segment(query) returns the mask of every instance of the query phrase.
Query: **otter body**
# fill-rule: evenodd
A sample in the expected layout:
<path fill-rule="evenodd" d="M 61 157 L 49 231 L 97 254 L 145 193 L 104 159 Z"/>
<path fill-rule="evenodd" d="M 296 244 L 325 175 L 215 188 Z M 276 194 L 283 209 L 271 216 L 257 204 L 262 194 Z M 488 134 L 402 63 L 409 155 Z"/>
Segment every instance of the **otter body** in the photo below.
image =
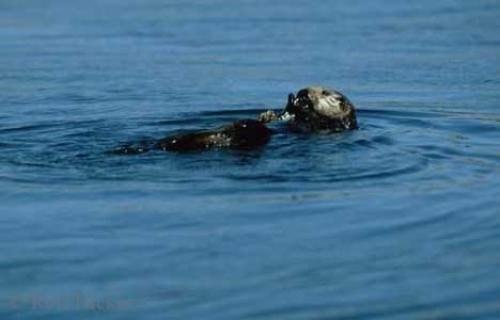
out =
<path fill-rule="evenodd" d="M 212 131 L 206 131 L 168 137 L 160 140 L 155 144 L 155 148 L 167 151 L 193 151 L 214 148 L 249 149 L 263 145 L 269 141 L 272 131 L 260 121 L 248 119 L 234 122 L 231 124 Z"/>

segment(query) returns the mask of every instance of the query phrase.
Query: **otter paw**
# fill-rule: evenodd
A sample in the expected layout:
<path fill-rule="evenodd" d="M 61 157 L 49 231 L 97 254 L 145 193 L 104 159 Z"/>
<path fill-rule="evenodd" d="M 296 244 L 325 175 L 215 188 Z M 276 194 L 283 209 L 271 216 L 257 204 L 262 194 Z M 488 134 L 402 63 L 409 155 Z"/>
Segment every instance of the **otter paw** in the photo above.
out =
<path fill-rule="evenodd" d="M 263 123 L 268 123 L 279 119 L 279 117 L 277 113 L 271 110 L 267 110 L 269 111 L 264 112 L 259 115 L 258 120 L 259 121 Z"/>

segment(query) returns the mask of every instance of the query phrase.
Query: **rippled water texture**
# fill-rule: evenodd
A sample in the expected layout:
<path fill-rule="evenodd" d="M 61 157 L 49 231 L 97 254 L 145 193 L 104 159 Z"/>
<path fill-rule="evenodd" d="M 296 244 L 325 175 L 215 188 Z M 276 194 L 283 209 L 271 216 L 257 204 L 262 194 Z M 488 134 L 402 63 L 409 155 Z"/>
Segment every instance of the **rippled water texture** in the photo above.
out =
<path fill-rule="evenodd" d="M 44 1 L 0 1 L 0 318 L 5 319 L 439 319 L 498 319 L 500 312 L 500 114 L 499 109 L 500 5 L 497 1 L 227 1 L 132 1 L 128 0 Z M 182 154 L 155 151 L 133 156 L 114 155 L 107 152 L 124 144 L 151 141 L 179 131 L 215 127 L 237 119 L 255 117 L 261 110 L 284 107 L 287 94 L 314 83 L 342 90 L 358 108 L 359 130 L 333 135 L 301 135 L 281 131 L 263 148 L 251 151 L 216 151 Z"/>

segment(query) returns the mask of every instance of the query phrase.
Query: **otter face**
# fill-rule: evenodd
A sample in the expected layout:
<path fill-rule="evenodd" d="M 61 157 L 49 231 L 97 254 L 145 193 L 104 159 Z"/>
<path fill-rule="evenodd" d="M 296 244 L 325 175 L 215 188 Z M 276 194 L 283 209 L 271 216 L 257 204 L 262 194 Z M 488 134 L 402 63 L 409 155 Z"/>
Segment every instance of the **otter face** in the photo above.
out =
<path fill-rule="evenodd" d="M 291 93 L 288 97 L 288 102 L 281 119 L 288 120 L 291 126 L 301 131 L 311 132 L 328 131 L 338 132 L 357 128 L 357 124 L 355 110 L 353 105 L 344 95 L 339 92 L 320 87 L 309 87 L 298 91 L 296 96 Z"/>

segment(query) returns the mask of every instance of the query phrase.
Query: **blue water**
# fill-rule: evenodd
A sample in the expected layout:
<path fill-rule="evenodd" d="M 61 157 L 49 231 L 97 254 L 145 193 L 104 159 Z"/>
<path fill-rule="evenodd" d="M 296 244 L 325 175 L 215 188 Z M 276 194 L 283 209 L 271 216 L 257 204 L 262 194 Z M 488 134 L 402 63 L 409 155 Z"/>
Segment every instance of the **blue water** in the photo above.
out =
<path fill-rule="evenodd" d="M 13 1 L 0 1 L 0 319 L 498 319 L 500 312 L 500 3 L 496 1 L 277 1 L 161 1 L 157 0 Z M 288 93 L 316 83 L 342 91 L 358 107 L 359 130 L 340 134 L 318 135 L 276 134 L 264 149 L 180 154 L 156 151 L 134 156 L 113 155 L 106 152 L 121 145 L 160 138 L 179 130 L 212 128 L 237 119 L 255 117 L 261 110 L 284 107 Z"/>

